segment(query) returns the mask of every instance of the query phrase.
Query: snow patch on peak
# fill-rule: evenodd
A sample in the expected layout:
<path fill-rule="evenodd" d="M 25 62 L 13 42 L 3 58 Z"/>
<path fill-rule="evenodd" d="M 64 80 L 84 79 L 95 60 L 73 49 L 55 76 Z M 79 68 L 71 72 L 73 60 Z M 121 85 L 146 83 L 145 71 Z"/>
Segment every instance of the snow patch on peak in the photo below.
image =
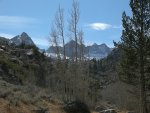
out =
<path fill-rule="evenodd" d="M 20 35 L 18 35 L 12 38 L 11 41 L 13 43 L 18 46 L 19 44 L 20 46 L 23 42 L 25 45 L 34 45 L 34 43 L 31 38 L 32 37 L 29 37 L 27 33 L 24 32 Z"/>

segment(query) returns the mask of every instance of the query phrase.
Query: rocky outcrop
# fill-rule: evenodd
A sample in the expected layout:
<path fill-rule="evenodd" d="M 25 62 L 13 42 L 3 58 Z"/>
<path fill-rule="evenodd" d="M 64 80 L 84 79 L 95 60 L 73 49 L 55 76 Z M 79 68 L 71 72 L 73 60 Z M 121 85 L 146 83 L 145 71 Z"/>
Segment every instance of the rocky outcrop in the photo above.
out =
<path fill-rule="evenodd" d="M 112 50 L 112 48 L 110 48 L 105 44 L 99 44 L 101 45 L 96 44 L 96 43 L 90 46 L 87 46 L 83 44 L 84 45 L 81 45 L 77 43 L 78 55 L 78 57 L 79 57 L 81 46 L 84 52 L 84 57 L 87 58 L 94 59 L 92 58 L 101 59 L 108 56 L 108 55 Z M 75 52 L 74 48 L 76 44 L 76 42 L 73 40 L 71 40 L 71 41 L 65 44 L 66 54 L 67 57 L 73 57 L 73 56 Z M 55 53 L 56 55 L 56 50 L 58 49 L 54 46 L 51 46 L 47 51 L 47 53 L 52 53 L 50 54 L 54 53 L 53 54 Z M 61 55 L 62 53 L 63 55 L 63 47 L 59 46 L 58 48 Z"/>
<path fill-rule="evenodd" d="M 15 44 L 17 46 L 22 45 L 20 44 L 30 45 L 34 45 L 34 43 L 31 38 L 32 37 L 29 37 L 27 33 L 24 32 L 20 35 L 18 35 L 14 37 L 10 40 L 10 43 Z"/>

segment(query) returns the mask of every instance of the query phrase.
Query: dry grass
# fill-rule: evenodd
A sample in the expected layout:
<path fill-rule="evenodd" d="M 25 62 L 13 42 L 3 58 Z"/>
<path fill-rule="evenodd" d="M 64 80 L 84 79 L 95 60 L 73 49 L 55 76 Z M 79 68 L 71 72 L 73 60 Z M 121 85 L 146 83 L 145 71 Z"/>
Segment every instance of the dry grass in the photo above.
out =
<path fill-rule="evenodd" d="M 36 113 L 35 111 L 39 109 L 39 106 L 42 107 L 43 105 L 45 109 L 46 107 L 49 113 L 65 113 L 63 109 L 63 106 L 59 104 L 57 106 L 56 102 L 55 105 L 46 101 L 42 100 L 44 101 L 41 101 L 41 106 L 39 105 L 40 106 L 35 105 L 28 103 L 29 104 L 25 104 L 21 102 L 20 101 L 19 105 L 15 106 L 10 104 L 9 100 L 8 100 L 1 98 L 0 99 L 0 113 Z"/>
<path fill-rule="evenodd" d="M 0 80 L 0 113 L 36 113 L 35 111 L 39 109 L 40 108 L 44 108 L 48 110 L 48 113 L 65 113 L 65 111 L 63 109 L 63 103 L 59 100 L 56 99 L 52 97 L 51 99 L 45 99 L 51 95 L 45 90 L 34 86 L 19 86 L 10 84 L 2 80 Z M 118 111 L 118 113 L 127 113 L 124 111 Z M 99 113 L 94 111 L 93 111 L 90 113 Z"/>
<path fill-rule="evenodd" d="M 33 86 L 19 86 L 10 84 L 2 80 L 0 80 L 0 113 L 36 113 L 35 111 L 39 109 L 40 108 L 45 108 L 51 113 L 65 113 L 63 109 L 63 104 L 59 104 L 61 103 L 57 100 L 50 101 L 41 97 L 47 96 L 46 91 L 37 87 Z"/>

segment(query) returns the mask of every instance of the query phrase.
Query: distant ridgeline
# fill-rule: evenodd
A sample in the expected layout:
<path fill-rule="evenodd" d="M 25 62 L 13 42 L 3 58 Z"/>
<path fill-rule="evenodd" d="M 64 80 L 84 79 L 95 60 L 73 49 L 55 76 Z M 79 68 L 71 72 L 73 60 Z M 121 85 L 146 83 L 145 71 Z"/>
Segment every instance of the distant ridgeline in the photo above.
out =
<path fill-rule="evenodd" d="M 20 35 L 18 35 L 14 37 L 11 39 L 10 38 L 10 43 L 14 44 L 18 46 L 22 44 L 29 45 L 35 45 L 31 38 L 32 37 L 29 37 L 27 33 L 24 32 Z"/>
<path fill-rule="evenodd" d="M 84 45 L 77 44 L 78 50 L 78 56 L 80 52 L 80 48 L 81 46 L 83 47 L 84 55 L 85 58 L 94 59 L 92 58 L 100 59 L 108 56 L 109 52 L 110 54 L 112 50 L 112 48 L 110 48 L 105 44 L 97 45 L 96 43 L 90 46 L 86 46 L 83 44 Z M 77 43 L 73 40 L 72 40 L 67 43 L 65 45 L 66 56 L 70 58 L 71 57 L 72 57 L 74 53 L 74 48 L 72 47 L 75 47 L 75 43 Z M 52 56 L 57 53 L 56 52 L 57 47 L 55 46 L 50 46 L 47 51 L 48 55 L 54 57 Z M 63 52 L 63 47 L 59 46 L 58 49 L 59 47 L 59 51 L 62 56 Z"/>
<path fill-rule="evenodd" d="M 110 48 L 105 44 L 97 45 L 99 44 L 94 43 L 93 45 L 87 46 L 83 44 L 83 45 L 78 44 L 78 52 L 80 52 L 80 48 L 81 46 L 83 47 L 84 55 L 85 58 L 93 59 L 94 58 L 99 59 L 107 57 L 110 52 L 111 54 L 112 48 Z M 35 46 L 34 42 L 33 41 L 29 35 L 28 37 L 28 34 L 24 32 L 20 35 L 18 35 L 16 36 L 11 39 L 7 39 L 3 37 L 0 37 L 0 43 L 3 43 L 11 45 L 20 46 L 22 45 Z M 76 41 L 72 40 L 65 44 L 66 57 L 67 56 L 69 58 L 73 56 L 74 52 L 73 47 L 75 46 L 75 42 Z M 50 57 L 56 57 L 56 48 L 57 50 L 56 46 L 50 46 L 46 51 L 46 55 Z M 63 53 L 63 47 L 59 46 L 58 49 L 59 47 L 60 55 L 64 54 Z"/>
<path fill-rule="evenodd" d="M 7 39 L 7 36 L 6 38 L 2 37 L 0 37 L 0 42 L 1 44 L 5 44 L 19 46 L 23 44 L 26 45 L 35 45 L 31 38 L 32 37 L 29 37 L 27 33 L 24 32 L 20 35 L 18 35 L 14 37 L 11 39 Z"/>

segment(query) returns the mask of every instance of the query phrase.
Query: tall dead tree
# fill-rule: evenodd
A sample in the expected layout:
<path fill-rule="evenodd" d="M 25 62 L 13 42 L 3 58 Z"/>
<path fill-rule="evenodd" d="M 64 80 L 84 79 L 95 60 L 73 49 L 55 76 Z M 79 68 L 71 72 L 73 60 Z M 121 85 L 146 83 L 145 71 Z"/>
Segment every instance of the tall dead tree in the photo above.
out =
<path fill-rule="evenodd" d="M 65 45 L 64 31 L 64 9 L 59 6 L 59 7 L 56 13 L 55 18 L 55 22 L 56 28 L 58 35 L 62 41 L 63 51 L 64 61 L 66 58 Z"/>
<path fill-rule="evenodd" d="M 80 61 L 83 61 L 84 57 L 84 39 L 83 38 L 84 34 L 82 30 L 80 30 L 78 34 L 78 42 L 80 46 L 79 49 L 79 53 Z"/>
<path fill-rule="evenodd" d="M 59 44 L 59 40 L 57 32 L 55 27 L 53 25 L 51 28 L 50 37 L 50 41 L 52 44 L 54 51 L 56 53 L 58 60 L 60 57 Z"/>
<path fill-rule="evenodd" d="M 77 62 L 78 54 L 78 27 L 79 19 L 80 15 L 79 4 L 77 1 L 73 0 L 72 7 L 70 14 L 69 29 L 69 30 L 71 33 L 71 35 L 75 41 L 75 62 Z"/>

